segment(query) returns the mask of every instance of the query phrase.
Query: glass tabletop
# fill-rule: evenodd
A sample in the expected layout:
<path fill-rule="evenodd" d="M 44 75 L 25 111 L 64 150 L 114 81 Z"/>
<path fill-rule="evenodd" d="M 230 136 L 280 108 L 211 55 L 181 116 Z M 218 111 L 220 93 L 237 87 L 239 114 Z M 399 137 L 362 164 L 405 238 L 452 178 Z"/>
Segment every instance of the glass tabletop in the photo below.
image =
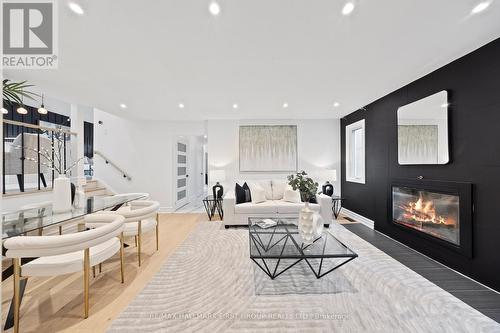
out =
<path fill-rule="evenodd" d="M 132 194 L 127 194 L 105 197 L 89 197 L 86 202 L 83 208 L 72 208 L 72 210 L 64 213 L 54 213 L 52 210 L 52 203 L 48 202 L 25 206 L 18 211 L 2 212 L 2 239 L 13 237 L 29 232 L 67 222 L 77 219 L 82 218 L 86 215 L 103 210 L 118 208 L 124 204 L 135 200 L 139 200 L 145 198 L 145 194 L 136 193 Z"/>
<path fill-rule="evenodd" d="M 249 228 L 250 258 L 275 259 L 327 258 L 358 257 L 357 254 L 335 237 L 328 231 L 324 230 L 321 236 L 316 239 L 313 244 L 308 245 L 304 245 L 301 240 L 298 229 L 298 218 L 276 219 L 271 219 L 277 222 L 277 225 L 269 228 L 262 228 L 256 224 L 264 220 L 261 218 L 249 218 Z"/>

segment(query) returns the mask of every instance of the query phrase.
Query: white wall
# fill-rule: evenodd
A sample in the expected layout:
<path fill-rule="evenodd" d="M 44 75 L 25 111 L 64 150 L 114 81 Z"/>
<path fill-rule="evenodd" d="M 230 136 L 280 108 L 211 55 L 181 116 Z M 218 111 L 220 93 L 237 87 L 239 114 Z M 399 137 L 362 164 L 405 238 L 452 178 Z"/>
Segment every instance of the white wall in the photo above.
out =
<path fill-rule="evenodd" d="M 131 181 L 126 179 L 114 168 L 110 164 L 106 165 L 103 159 L 98 156 L 94 156 L 95 170 L 95 177 L 104 183 L 112 190 L 119 193 L 132 192 L 145 192 L 150 193 L 152 199 L 160 202 L 161 210 L 166 211 L 172 210 L 174 204 L 173 161 L 174 153 L 173 146 L 178 136 L 184 136 L 190 143 L 190 155 L 196 152 L 197 137 L 203 137 L 205 130 L 204 122 L 187 122 L 153 121 L 129 119 L 116 116 L 94 108 L 94 149 L 102 153 L 132 177 Z M 196 192 L 197 182 L 189 180 L 188 193 Z M 192 175 L 197 167 L 196 156 L 188 157 L 194 163 L 190 166 Z M 97 122 L 102 121 L 102 126 Z"/>
<path fill-rule="evenodd" d="M 233 190 L 236 180 L 284 178 L 291 173 L 239 173 L 239 125 L 297 125 L 298 157 L 298 170 L 304 170 L 322 185 L 324 180 L 316 176 L 326 169 L 337 169 L 337 181 L 333 183 L 336 194 L 340 194 L 340 181 L 341 177 L 340 170 L 340 119 L 317 119 L 313 120 L 209 120 L 207 124 L 209 170 L 222 169 L 226 170 L 226 180 L 223 184 L 226 190 Z M 213 182 L 209 180 L 209 186 L 213 186 Z"/>

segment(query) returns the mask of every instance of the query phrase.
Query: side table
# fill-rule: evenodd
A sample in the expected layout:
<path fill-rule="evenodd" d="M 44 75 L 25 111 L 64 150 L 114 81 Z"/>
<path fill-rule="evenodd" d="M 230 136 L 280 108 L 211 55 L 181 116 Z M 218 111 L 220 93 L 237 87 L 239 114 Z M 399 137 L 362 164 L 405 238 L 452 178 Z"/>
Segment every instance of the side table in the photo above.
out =
<path fill-rule="evenodd" d="M 203 202 L 205 210 L 210 221 L 214 216 L 216 212 L 217 212 L 221 220 L 223 219 L 223 210 L 222 206 L 223 200 L 222 198 L 214 198 L 213 195 L 209 195 L 203 199 Z"/>
<path fill-rule="evenodd" d="M 345 198 L 336 195 L 332 195 L 332 204 L 333 202 L 332 210 L 335 217 L 335 219 L 337 219 L 339 215 L 342 208 L 342 201 L 346 200 L 345 199 Z"/>

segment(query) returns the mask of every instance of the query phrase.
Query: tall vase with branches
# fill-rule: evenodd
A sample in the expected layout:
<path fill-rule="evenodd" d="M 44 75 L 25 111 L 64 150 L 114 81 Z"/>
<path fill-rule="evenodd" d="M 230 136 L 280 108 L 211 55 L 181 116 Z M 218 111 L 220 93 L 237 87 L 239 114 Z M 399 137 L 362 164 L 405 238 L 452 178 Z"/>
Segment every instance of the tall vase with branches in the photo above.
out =
<path fill-rule="evenodd" d="M 314 215 L 314 211 L 310 210 L 309 203 L 316 195 L 319 184 L 311 178 L 308 175 L 304 170 L 295 174 L 289 175 L 287 178 L 292 189 L 296 191 L 300 191 L 301 197 L 305 204 L 304 208 L 302 208 L 299 214 L 299 222 L 298 229 L 303 243 L 307 245 L 313 243 L 315 234 Z"/>

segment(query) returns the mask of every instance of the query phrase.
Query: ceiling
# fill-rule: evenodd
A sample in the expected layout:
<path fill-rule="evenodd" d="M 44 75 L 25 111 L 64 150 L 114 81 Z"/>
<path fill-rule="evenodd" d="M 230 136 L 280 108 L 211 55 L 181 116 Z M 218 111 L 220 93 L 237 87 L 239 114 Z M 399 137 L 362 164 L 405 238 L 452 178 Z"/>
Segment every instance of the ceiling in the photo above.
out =
<path fill-rule="evenodd" d="M 164 0 L 148 1 L 126 0 L 79 0 L 86 13 L 80 16 L 69 10 L 65 1 L 59 1 L 59 69 L 53 70 L 4 71 L 8 78 L 29 81 L 42 88 L 48 95 L 125 116 L 148 119 L 195 120 L 226 118 L 249 119 L 274 118 L 335 118 L 345 115 L 458 58 L 500 36 L 500 1 L 493 2 L 487 10 L 477 15 L 469 14 L 479 0 L 358 0 L 354 12 L 348 16 L 341 15 L 344 1 L 320 0 L 218 0 L 222 10 L 219 16 L 213 16 L 208 12 L 209 0 Z M 127 104 L 126 110 L 119 107 L 121 103 Z M 186 105 L 183 109 L 178 108 L 179 103 Z M 285 101 L 290 107 L 283 108 Z"/>

